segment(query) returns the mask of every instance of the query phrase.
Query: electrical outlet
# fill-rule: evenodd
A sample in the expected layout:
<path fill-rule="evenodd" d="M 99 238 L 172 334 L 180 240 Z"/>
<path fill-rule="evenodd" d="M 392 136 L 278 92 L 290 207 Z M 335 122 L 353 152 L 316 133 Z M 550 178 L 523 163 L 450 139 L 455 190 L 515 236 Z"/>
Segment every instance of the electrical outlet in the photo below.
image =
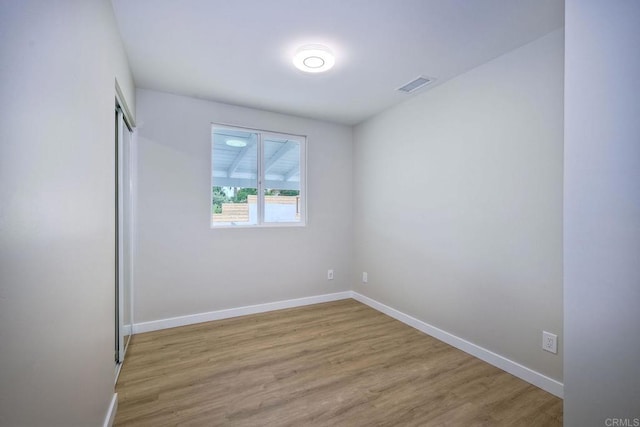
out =
<path fill-rule="evenodd" d="M 331 269 L 329 269 L 327 273 L 327 280 L 333 280 L 334 278 L 334 271 Z"/>
<path fill-rule="evenodd" d="M 557 335 L 544 331 L 543 330 L 542 345 L 543 350 L 556 354 L 557 354 Z"/>
<path fill-rule="evenodd" d="M 363 272 L 362 275 L 362 282 L 364 283 L 368 283 L 368 276 L 367 272 Z"/>

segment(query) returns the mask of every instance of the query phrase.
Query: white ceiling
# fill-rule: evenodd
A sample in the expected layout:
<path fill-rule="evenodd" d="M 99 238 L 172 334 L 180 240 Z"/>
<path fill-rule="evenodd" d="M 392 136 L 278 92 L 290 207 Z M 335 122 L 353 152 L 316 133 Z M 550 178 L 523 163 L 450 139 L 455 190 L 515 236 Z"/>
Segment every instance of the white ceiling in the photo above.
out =
<path fill-rule="evenodd" d="M 464 72 L 564 25 L 564 2 L 560 0 L 112 0 L 115 12 L 137 87 L 156 90 L 346 124 L 355 124 L 412 96 L 398 92 L 397 88 L 421 75 L 437 78 L 435 82 L 415 94 L 434 87 Z M 299 45 L 321 43 L 330 47 L 336 55 L 336 66 L 325 74 L 306 74 L 294 68 L 291 59 Z"/>

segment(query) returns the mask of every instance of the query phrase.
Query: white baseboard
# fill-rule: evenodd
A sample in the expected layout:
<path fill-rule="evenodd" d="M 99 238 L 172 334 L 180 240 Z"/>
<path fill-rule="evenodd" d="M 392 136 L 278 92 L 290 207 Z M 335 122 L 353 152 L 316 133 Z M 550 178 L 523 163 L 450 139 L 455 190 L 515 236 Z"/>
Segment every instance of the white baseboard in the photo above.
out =
<path fill-rule="evenodd" d="M 214 311 L 146 322 L 133 324 L 133 334 L 141 333 L 170 328 L 223 319 L 253 314 L 320 303 L 352 298 L 352 291 L 346 291 L 335 293 L 294 299 L 261 304 Z"/>
<path fill-rule="evenodd" d="M 395 309 L 354 291 L 346 291 L 335 293 L 267 303 L 195 314 L 133 324 L 133 333 L 141 333 L 211 321 L 247 315 L 326 302 L 352 298 L 439 340 L 444 342 L 511 374 L 558 397 L 563 398 L 564 390 L 564 384 L 493 352 Z"/>
<path fill-rule="evenodd" d="M 118 405 L 118 400 L 117 393 L 114 393 L 109 406 L 103 425 L 103 427 L 112 427 L 114 423 Z"/>
<path fill-rule="evenodd" d="M 558 397 L 563 398 L 563 383 L 557 381 L 484 348 L 463 339 L 422 321 L 356 292 L 352 292 L 352 298 L 369 306 L 414 328 L 463 351 L 515 376 L 548 392 Z"/>

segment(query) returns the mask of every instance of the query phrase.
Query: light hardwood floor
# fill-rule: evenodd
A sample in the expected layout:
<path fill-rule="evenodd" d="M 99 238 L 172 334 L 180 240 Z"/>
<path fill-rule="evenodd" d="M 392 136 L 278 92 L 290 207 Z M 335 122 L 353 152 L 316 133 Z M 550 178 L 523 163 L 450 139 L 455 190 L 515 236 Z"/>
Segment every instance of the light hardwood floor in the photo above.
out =
<path fill-rule="evenodd" d="M 562 426 L 562 400 L 513 376 L 353 300 L 334 302 L 241 317 L 136 335 L 132 339 L 117 387 L 119 402 L 115 426 L 216 426 L 220 425 L 253 426 L 534 426 Z"/>

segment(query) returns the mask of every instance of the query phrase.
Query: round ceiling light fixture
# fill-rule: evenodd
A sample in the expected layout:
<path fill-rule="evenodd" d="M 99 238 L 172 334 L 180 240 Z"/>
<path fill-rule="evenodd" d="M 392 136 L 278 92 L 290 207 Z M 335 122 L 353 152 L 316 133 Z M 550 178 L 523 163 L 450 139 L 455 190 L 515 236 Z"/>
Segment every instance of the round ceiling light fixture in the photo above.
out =
<path fill-rule="evenodd" d="M 229 139 L 225 141 L 226 145 L 233 147 L 245 147 L 247 144 L 247 142 L 241 140 L 233 139 Z"/>
<path fill-rule="evenodd" d="M 317 73 L 324 72 L 332 68 L 335 63 L 335 58 L 331 51 L 326 46 L 315 44 L 311 45 L 305 45 L 298 49 L 293 59 L 293 64 L 302 71 L 310 73 Z"/>

